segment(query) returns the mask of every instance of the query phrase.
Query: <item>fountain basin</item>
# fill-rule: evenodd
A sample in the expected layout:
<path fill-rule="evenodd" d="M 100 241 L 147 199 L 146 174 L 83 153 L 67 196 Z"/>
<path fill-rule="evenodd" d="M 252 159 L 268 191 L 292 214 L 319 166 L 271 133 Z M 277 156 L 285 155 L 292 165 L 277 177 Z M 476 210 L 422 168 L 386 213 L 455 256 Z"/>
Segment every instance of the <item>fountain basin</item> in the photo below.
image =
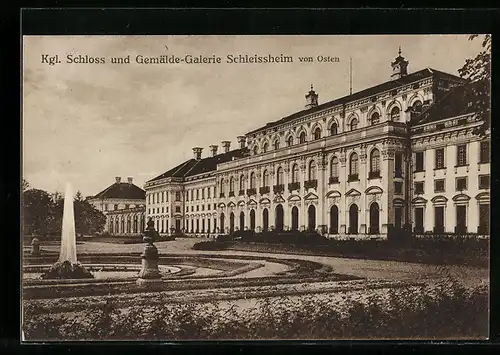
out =
<path fill-rule="evenodd" d="M 83 264 L 84 267 L 93 274 L 95 279 L 98 280 L 126 279 L 135 278 L 141 269 L 141 264 L 114 264 L 92 263 L 88 264 Z M 42 274 L 46 271 L 49 266 L 47 265 L 28 265 L 23 267 L 23 279 L 28 280 L 39 280 Z M 160 265 L 159 270 L 162 275 L 179 273 L 182 269 L 180 267 L 165 265 Z M 63 280 L 59 279 L 57 283 L 69 283 L 77 281 L 87 280 L 88 279 L 70 280 Z"/>

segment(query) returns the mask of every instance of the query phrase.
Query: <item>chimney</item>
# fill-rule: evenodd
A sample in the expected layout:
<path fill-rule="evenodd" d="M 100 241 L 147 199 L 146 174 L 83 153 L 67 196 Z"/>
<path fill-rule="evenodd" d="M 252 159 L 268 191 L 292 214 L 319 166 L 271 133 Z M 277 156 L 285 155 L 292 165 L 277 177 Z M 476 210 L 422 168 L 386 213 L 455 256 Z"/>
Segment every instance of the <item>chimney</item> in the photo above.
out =
<path fill-rule="evenodd" d="M 121 181 L 121 177 L 115 177 L 115 181 L 116 183 L 120 183 Z"/>
<path fill-rule="evenodd" d="M 218 145 L 210 145 L 209 147 L 211 151 L 212 155 L 212 156 L 216 156 L 217 154 L 218 149 Z"/>
<path fill-rule="evenodd" d="M 197 160 L 201 160 L 201 156 L 203 148 L 199 147 L 195 147 L 193 148 L 192 148 L 194 156 L 194 159 Z"/>
<path fill-rule="evenodd" d="M 128 184 L 133 184 L 133 178 L 132 177 L 129 177 L 127 178 Z"/>
<path fill-rule="evenodd" d="M 224 153 L 225 153 L 229 152 L 230 148 L 230 146 L 231 142 L 229 141 L 222 141 L 222 145 L 224 149 Z"/>
<path fill-rule="evenodd" d="M 244 136 L 238 136 L 237 139 L 240 145 L 240 148 L 245 148 L 246 141 L 246 137 Z"/>

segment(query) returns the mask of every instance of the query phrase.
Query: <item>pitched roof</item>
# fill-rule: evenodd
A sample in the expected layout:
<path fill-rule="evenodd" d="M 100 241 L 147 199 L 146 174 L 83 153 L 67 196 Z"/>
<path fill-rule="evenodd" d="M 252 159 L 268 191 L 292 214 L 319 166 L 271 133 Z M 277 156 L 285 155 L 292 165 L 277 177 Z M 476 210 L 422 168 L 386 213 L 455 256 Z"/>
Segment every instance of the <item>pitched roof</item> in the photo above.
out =
<path fill-rule="evenodd" d="M 364 98 L 370 97 L 378 93 L 389 91 L 396 88 L 425 78 L 432 77 L 464 82 L 464 79 L 454 75 L 430 68 L 426 68 L 421 70 L 402 77 L 403 78 L 388 81 L 383 83 L 343 97 L 325 103 L 312 108 L 303 110 L 282 118 L 279 120 L 268 123 L 266 125 L 247 133 L 247 135 L 250 135 L 264 129 L 268 129 L 284 123 L 289 122 L 296 118 L 304 116 L 306 114 L 314 113 L 335 106 L 345 104 Z"/>
<path fill-rule="evenodd" d="M 109 198 L 130 199 L 140 199 L 145 200 L 145 191 L 137 186 L 131 183 L 125 183 L 115 183 L 111 185 L 105 189 L 94 196 L 92 198 L 103 199 Z"/>
<path fill-rule="evenodd" d="M 481 84 L 475 83 L 471 83 L 455 87 L 444 95 L 437 101 L 431 105 L 420 114 L 412 119 L 412 125 L 422 124 L 431 122 L 452 117 L 460 116 L 474 112 L 474 107 L 473 103 L 477 100 L 475 89 L 476 86 Z"/>
<path fill-rule="evenodd" d="M 187 177 L 214 171 L 217 169 L 217 165 L 223 163 L 233 160 L 233 158 L 242 158 L 248 154 L 248 148 L 242 148 L 234 150 L 211 157 L 204 158 L 200 160 L 190 159 L 184 162 L 147 182 L 155 181 L 171 177 Z"/>

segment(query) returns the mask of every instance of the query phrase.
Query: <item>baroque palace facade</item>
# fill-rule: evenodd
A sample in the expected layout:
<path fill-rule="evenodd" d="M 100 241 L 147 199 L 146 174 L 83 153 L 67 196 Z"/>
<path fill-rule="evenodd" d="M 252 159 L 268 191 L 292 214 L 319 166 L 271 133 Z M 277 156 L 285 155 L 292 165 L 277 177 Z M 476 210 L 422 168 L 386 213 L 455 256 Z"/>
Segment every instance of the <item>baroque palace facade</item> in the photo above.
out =
<path fill-rule="evenodd" d="M 133 183 L 133 177 L 128 177 L 126 182 L 122 182 L 120 177 L 116 177 L 115 182 L 94 196 L 87 197 L 87 201 L 106 216 L 106 223 L 103 231 L 112 235 L 127 236 L 140 235 L 145 227 L 145 191 Z"/>
<path fill-rule="evenodd" d="M 231 151 L 229 141 L 222 142 L 224 151 L 218 155 L 218 145 L 210 146 L 211 156 L 202 159 L 202 147 L 193 148 L 194 157 L 146 183 L 146 217 L 155 220 L 157 230 L 166 233 L 180 232 L 196 235 L 226 234 L 238 230 L 311 230 L 333 238 L 386 238 L 391 228 L 409 228 L 416 233 L 470 233 L 489 234 L 489 184 L 490 158 L 489 137 L 479 137 L 472 132 L 480 123 L 472 111 L 470 87 L 459 77 L 429 68 L 408 74 L 408 62 L 400 54 L 391 64 L 392 73 L 389 81 L 336 100 L 319 105 L 317 93 L 312 89 L 307 93 L 305 109 L 238 137 L 239 147 Z"/>

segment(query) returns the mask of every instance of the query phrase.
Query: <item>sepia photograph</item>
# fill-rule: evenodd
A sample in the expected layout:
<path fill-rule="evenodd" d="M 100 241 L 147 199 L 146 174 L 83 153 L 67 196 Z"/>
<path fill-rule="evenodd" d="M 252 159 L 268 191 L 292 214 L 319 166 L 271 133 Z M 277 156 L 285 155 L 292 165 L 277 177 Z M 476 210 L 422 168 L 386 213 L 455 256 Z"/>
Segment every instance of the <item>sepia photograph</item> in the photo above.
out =
<path fill-rule="evenodd" d="M 21 341 L 25 342 L 81 341 L 274 340 L 482 340 L 489 339 L 490 247 L 491 34 L 432 35 L 138 35 L 22 36 L 22 182 L 21 195 L 22 245 L 21 281 L 22 303 Z"/>

